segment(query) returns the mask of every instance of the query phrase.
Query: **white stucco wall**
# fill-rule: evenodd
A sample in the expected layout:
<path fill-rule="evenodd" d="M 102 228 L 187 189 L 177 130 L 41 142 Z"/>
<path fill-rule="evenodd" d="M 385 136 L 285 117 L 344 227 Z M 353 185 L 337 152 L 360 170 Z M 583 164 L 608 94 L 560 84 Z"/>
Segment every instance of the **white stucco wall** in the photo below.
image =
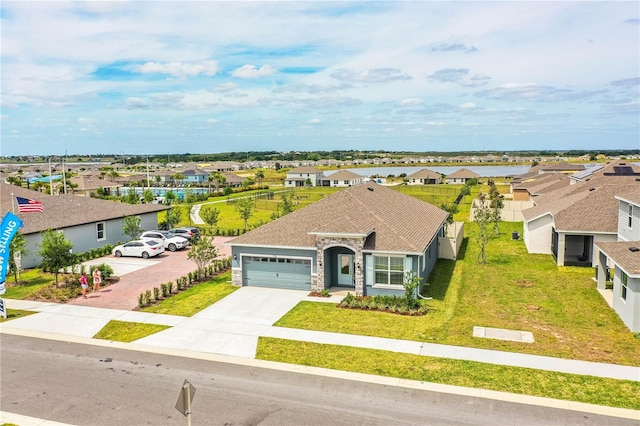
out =
<path fill-rule="evenodd" d="M 549 214 L 548 214 L 524 223 L 523 239 L 529 253 L 552 254 L 551 247 L 553 217 Z"/>

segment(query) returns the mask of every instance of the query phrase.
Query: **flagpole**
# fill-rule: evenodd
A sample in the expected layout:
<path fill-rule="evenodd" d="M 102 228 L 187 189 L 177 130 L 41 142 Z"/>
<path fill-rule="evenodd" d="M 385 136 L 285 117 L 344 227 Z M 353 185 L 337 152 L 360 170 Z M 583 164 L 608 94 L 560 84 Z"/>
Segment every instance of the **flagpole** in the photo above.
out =
<path fill-rule="evenodd" d="M 14 197 L 15 199 L 14 193 L 11 193 L 12 209 L 12 213 L 15 214 L 15 206 Z"/>

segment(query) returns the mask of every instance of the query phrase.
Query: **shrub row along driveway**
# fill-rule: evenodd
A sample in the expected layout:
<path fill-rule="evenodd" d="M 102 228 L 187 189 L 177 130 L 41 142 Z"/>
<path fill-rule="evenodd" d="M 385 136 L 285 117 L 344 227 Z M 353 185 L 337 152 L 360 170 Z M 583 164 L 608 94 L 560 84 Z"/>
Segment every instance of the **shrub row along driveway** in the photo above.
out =
<path fill-rule="evenodd" d="M 107 263 L 114 269 L 114 274 L 119 276 L 120 280 L 116 283 L 103 289 L 97 293 L 88 293 L 88 299 L 78 298 L 68 304 L 114 309 L 129 310 L 136 308 L 138 303 L 137 299 L 139 294 L 156 287 L 160 288 L 161 284 L 171 281 L 175 283 L 176 279 L 183 276 L 196 269 L 195 263 L 187 258 L 188 249 L 174 252 L 166 252 L 156 257 L 148 259 L 132 258 L 117 258 L 110 255 L 86 263 L 92 265 Z M 221 257 L 228 257 L 231 248 L 222 244 L 231 238 L 217 237 L 213 240 Z M 90 274 L 88 274 L 90 290 L 92 286 Z"/>

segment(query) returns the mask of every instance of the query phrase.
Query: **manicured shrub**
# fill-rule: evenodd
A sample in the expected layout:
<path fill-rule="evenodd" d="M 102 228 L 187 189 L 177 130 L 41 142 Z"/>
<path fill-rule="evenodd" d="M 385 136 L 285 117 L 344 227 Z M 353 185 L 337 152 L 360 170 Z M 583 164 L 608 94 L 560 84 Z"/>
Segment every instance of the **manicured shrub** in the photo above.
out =
<path fill-rule="evenodd" d="M 160 289 L 158 287 L 154 287 L 153 290 L 154 300 L 158 301 L 160 298 Z"/>
<path fill-rule="evenodd" d="M 145 307 L 144 300 L 144 295 L 145 294 L 141 293 L 140 294 L 138 297 L 138 307 L 141 308 Z"/>

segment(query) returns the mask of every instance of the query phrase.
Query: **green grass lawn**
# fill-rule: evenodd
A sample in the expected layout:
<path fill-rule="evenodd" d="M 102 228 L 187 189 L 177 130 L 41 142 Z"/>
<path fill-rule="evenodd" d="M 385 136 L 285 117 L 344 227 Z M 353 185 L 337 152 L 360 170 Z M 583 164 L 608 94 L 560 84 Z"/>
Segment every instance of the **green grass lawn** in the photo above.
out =
<path fill-rule="evenodd" d="M 516 226 L 521 230 L 521 224 L 501 223 L 502 235 L 490 242 L 487 249 L 488 265 L 477 264 L 478 249 L 474 239 L 476 224 L 466 223 L 466 233 L 471 236 L 463 245 L 457 262 L 440 259 L 428 281 L 432 284 L 422 293 L 434 298 L 427 302 L 431 310 L 426 316 L 408 317 L 376 312 L 341 309 L 329 304 L 313 302 L 302 302 L 277 322 L 278 326 L 430 342 L 574 359 L 630 365 L 637 365 L 640 358 L 640 343 L 625 326 L 596 290 L 592 268 L 563 267 L 559 269 L 551 256 L 528 254 L 523 242 L 511 240 L 509 231 Z M 473 325 L 533 332 L 535 341 L 530 344 L 472 337 Z"/>
<path fill-rule="evenodd" d="M 256 358 L 266 360 L 406 379 L 530 395 L 602 405 L 640 410 L 640 382 L 626 381 L 569 374 L 459 360 L 437 358 L 375 350 L 295 341 L 261 337 L 258 343 Z"/>
<path fill-rule="evenodd" d="M 55 281 L 54 274 L 44 273 L 39 269 L 31 269 L 20 272 L 20 281 L 17 285 L 13 275 L 8 275 L 5 285 L 6 287 L 6 292 L 3 296 L 4 298 L 22 300 L 26 299 L 47 287 L 52 286 Z M 63 275 L 59 275 L 60 279 Z"/>
<path fill-rule="evenodd" d="M 0 323 L 27 316 L 38 313 L 37 312 L 20 310 L 11 309 L 8 309 L 6 310 L 7 318 L 5 319 L 2 317 L 0 317 Z"/>
<path fill-rule="evenodd" d="M 200 283 L 176 295 L 170 297 L 161 301 L 156 305 L 146 307 L 141 310 L 146 312 L 184 316 L 191 316 L 211 305 L 239 288 L 231 285 L 231 271 L 227 271 L 206 282 Z"/>
<path fill-rule="evenodd" d="M 445 184 L 439 184 L 437 185 L 403 185 L 393 186 L 392 188 L 407 195 L 413 196 L 413 197 L 432 204 L 438 207 L 443 204 L 450 204 L 454 202 L 458 196 L 463 185 Z"/>
<path fill-rule="evenodd" d="M 93 337 L 97 339 L 125 342 L 131 342 L 166 329 L 171 327 L 163 325 L 126 322 L 111 320 L 95 335 Z"/>

